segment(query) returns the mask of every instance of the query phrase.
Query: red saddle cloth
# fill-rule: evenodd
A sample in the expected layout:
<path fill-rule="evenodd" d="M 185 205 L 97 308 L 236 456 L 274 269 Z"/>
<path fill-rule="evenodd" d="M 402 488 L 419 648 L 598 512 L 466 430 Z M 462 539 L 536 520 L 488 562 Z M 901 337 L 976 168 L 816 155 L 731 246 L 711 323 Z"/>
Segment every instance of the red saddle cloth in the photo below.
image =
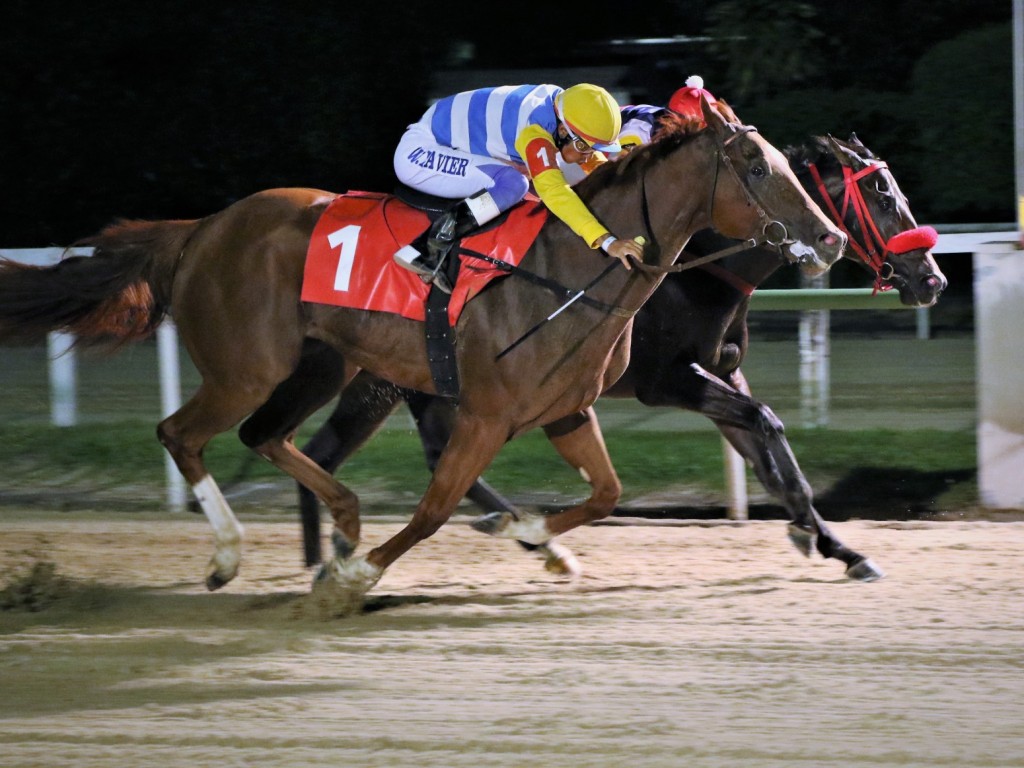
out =
<path fill-rule="evenodd" d="M 393 263 L 393 253 L 416 238 L 429 224 L 427 215 L 390 195 L 368 192 L 349 192 L 334 199 L 325 210 L 315 226 L 307 252 L 301 298 L 307 302 L 386 312 L 421 321 L 425 320 L 425 301 L 430 287 L 415 274 Z M 530 198 L 511 210 L 506 221 L 497 227 L 463 239 L 463 247 L 517 265 L 534 240 L 547 217 L 547 208 L 535 198 Z M 492 280 L 508 274 L 489 263 L 463 254 L 463 264 L 449 303 L 449 322 L 454 326 L 465 304 Z"/>

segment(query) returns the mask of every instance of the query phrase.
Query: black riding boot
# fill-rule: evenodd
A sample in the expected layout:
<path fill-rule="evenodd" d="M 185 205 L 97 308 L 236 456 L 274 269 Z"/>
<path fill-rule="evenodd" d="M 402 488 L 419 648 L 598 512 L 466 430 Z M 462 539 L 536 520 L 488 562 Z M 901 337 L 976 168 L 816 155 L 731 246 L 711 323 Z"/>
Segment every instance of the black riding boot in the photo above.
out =
<path fill-rule="evenodd" d="M 427 283 L 433 282 L 440 290 L 451 294 L 452 286 L 445 271 L 445 262 L 454 241 L 479 226 L 477 220 L 464 201 L 460 202 L 439 216 L 428 229 L 423 232 L 409 245 L 404 247 L 395 253 L 394 259 L 397 264 L 418 274 Z"/>

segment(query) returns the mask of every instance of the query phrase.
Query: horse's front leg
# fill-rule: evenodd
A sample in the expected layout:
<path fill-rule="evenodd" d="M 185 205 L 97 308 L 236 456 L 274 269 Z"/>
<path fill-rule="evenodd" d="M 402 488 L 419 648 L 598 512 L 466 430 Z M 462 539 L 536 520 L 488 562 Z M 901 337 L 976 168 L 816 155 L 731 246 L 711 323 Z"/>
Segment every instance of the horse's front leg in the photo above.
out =
<path fill-rule="evenodd" d="M 407 397 L 407 403 L 415 421 L 424 450 L 428 467 L 433 472 L 442 453 L 450 438 L 455 415 L 455 405 L 442 397 L 411 391 Z M 579 563 L 571 551 L 559 542 L 549 541 L 534 543 L 519 541 L 521 547 L 544 558 L 544 568 L 554 574 L 575 576 L 580 574 Z M 480 477 L 471 486 L 467 494 L 468 499 L 488 513 L 506 513 L 515 519 L 525 516 L 523 512 Z"/>
<path fill-rule="evenodd" d="M 507 512 L 492 513 L 477 519 L 472 524 L 475 529 L 491 534 L 539 544 L 574 528 L 607 517 L 613 512 L 622 492 L 622 485 L 612 465 L 593 407 L 544 427 L 549 440 L 566 462 L 578 470 L 592 488 L 591 494 L 583 503 L 548 516 L 529 515 L 517 517 Z"/>
<path fill-rule="evenodd" d="M 720 431 L 753 468 L 755 473 L 768 492 L 785 506 L 790 515 L 789 536 L 794 545 L 807 556 L 816 547 L 823 557 L 839 559 L 847 565 L 846 573 L 852 580 L 873 581 L 885 575 L 870 559 L 848 548 L 832 533 L 813 505 L 812 490 L 801 470 L 785 436 L 783 424 L 769 407 L 751 399 L 747 382 L 738 368 L 730 377 L 735 389 L 701 370 L 697 375 L 703 375 L 705 385 L 703 403 L 699 410 L 714 420 Z"/>
<path fill-rule="evenodd" d="M 507 423 L 484 420 L 459 413 L 456 418 L 451 438 L 441 455 L 426 491 L 407 525 L 396 534 L 363 557 L 357 557 L 346 560 L 335 559 L 330 568 L 330 575 L 348 594 L 348 600 L 359 600 L 379 579 L 387 568 L 416 544 L 432 535 L 447 521 L 470 486 L 491 462 L 504 443 L 510 429 Z"/>

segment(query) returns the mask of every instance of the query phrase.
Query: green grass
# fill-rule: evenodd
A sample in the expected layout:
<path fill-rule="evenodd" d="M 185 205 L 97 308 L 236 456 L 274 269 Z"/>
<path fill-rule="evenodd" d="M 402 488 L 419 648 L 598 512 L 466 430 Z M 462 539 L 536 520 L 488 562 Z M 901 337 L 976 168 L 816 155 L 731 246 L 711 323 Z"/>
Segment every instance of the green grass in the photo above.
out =
<path fill-rule="evenodd" d="M 973 341 L 969 336 L 924 340 L 892 335 L 878 338 L 836 336 L 831 347 L 832 387 L 828 428 L 804 429 L 796 341 L 755 340 L 743 368 L 757 396 L 774 409 L 786 425 L 791 445 L 818 498 L 834 493 L 902 499 L 899 503 L 945 509 L 976 504 Z M 37 348 L 0 349 L 0 500 L 10 504 L 39 497 L 44 504 L 58 497 L 63 506 L 117 502 L 125 507 L 158 509 L 164 500 L 165 456 L 154 435 L 160 409 L 154 346 L 148 342 L 111 357 L 82 354 L 79 369 L 79 426 L 59 429 L 50 425 L 45 352 Z M 624 503 L 649 495 L 664 499 L 687 497 L 721 502 L 724 483 L 720 436 L 705 418 L 675 409 L 647 408 L 634 401 L 600 400 L 596 406 L 611 455 L 624 486 Z M 409 500 L 419 497 L 429 478 L 408 411 L 400 408 L 383 429 L 338 475 L 359 493 Z M 555 501 L 585 496 L 588 486 L 562 461 L 539 430 L 508 443 L 484 475 L 505 496 Z M 209 468 L 225 489 L 238 481 L 288 483 L 277 469 L 253 456 L 232 432 L 215 438 L 205 453 Z M 184 397 L 198 384 L 198 376 L 182 354 Z M 327 415 L 324 411 L 310 419 L 297 441 L 301 446 Z M 751 478 L 752 501 L 762 490 Z"/>
<path fill-rule="evenodd" d="M 21 425 L 0 426 L 0 463 L 11 477 L 4 490 L 18 489 L 22 494 L 34 488 L 60 488 L 64 493 L 122 492 L 143 500 L 158 501 L 164 481 L 163 450 L 156 440 L 152 423 L 129 422 L 63 428 Z M 819 494 L 857 468 L 876 477 L 881 488 L 891 478 L 946 476 L 961 478 L 946 490 L 955 493 L 942 506 L 972 503 L 974 496 L 975 437 L 972 430 L 861 430 L 795 429 L 786 433 L 803 470 Z M 609 452 L 625 488 L 624 501 L 670 489 L 686 489 L 690 495 L 720 497 L 724 489 L 720 436 L 712 430 L 683 433 L 614 428 L 606 433 Z M 585 496 L 588 488 L 576 472 L 568 468 L 538 430 L 507 444 L 486 472 L 485 478 L 506 496 L 539 499 L 549 495 L 552 501 Z M 418 437 L 408 430 L 388 429 L 381 432 L 340 470 L 339 477 L 356 491 L 420 495 L 429 478 Z M 284 474 L 266 462 L 257 459 L 232 434 L 216 437 L 205 454 L 212 473 L 224 486 L 242 480 L 250 482 L 284 480 Z"/>

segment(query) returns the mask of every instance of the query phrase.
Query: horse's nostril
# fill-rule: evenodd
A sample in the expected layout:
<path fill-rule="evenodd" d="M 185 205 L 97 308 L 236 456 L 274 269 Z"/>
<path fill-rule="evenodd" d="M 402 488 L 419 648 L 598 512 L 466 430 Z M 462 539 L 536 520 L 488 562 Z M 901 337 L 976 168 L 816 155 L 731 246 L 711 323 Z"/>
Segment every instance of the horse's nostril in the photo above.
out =
<path fill-rule="evenodd" d="M 839 239 L 831 234 L 826 234 L 821 236 L 820 241 L 822 244 L 831 247 L 839 244 Z"/>

